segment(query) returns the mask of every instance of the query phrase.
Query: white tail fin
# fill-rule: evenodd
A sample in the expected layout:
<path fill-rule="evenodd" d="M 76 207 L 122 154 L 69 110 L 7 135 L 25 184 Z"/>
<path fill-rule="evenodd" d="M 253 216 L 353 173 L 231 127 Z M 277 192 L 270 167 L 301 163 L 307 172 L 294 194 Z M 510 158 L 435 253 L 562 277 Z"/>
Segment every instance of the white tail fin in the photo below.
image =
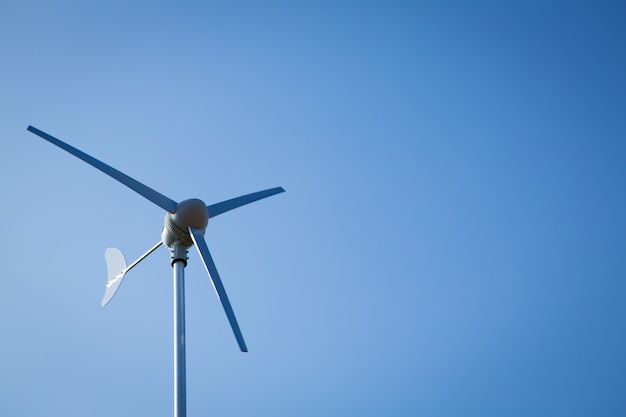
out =
<path fill-rule="evenodd" d="M 105 252 L 105 258 L 107 265 L 107 281 L 105 293 L 101 303 L 103 307 L 110 301 L 117 291 L 127 271 L 125 258 L 122 252 L 116 248 L 108 248 Z"/>
<path fill-rule="evenodd" d="M 159 247 L 162 245 L 162 241 L 159 241 L 144 254 L 131 264 L 127 266 L 125 258 L 121 251 L 116 248 L 108 248 L 105 252 L 105 257 L 107 265 L 108 275 L 105 293 L 101 303 L 103 307 L 110 301 L 117 291 L 126 273 L 129 271 Z"/>

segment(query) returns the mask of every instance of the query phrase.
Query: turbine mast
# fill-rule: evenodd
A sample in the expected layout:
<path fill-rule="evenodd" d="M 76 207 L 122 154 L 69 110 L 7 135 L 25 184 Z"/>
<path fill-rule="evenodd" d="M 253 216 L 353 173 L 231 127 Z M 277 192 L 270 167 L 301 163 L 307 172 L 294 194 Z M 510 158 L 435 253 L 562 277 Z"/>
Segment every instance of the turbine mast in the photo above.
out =
<path fill-rule="evenodd" d="M 171 255 L 173 271 L 173 302 L 174 324 L 174 417 L 186 417 L 186 373 L 185 350 L 185 305 L 184 282 L 184 269 L 187 264 L 187 247 L 179 242 L 175 242 L 171 248 Z"/>

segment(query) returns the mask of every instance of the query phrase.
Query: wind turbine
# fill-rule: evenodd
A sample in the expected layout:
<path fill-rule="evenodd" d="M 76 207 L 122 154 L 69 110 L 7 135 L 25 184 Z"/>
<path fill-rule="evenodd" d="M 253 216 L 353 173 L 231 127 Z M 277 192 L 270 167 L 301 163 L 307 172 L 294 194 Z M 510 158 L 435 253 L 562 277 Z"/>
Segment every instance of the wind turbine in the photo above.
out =
<path fill-rule="evenodd" d="M 204 238 L 205 230 L 209 219 L 236 208 L 285 191 L 281 186 L 249 194 L 206 206 L 200 199 L 189 199 L 178 203 L 110 166 L 58 139 L 32 126 L 26 129 L 84 161 L 120 182 L 166 211 L 161 240 L 134 262 L 127 266 L 124 256 L 118 249 L 108 248 L 105 253 L 108 275 L 105 293 L 100 305 L 105 306 L 116 293 L 126 273 L 163 244 L 170 249 L 173 272 L 174 302 L 174 417 L 186 417 L 185 334 L 184 283 L 184 269 L 187 264 L 187 249 L 195 244 L 218 297 L 221 302 L 241 352 L 247 352 L 247 348 L 232 308 Z"/>

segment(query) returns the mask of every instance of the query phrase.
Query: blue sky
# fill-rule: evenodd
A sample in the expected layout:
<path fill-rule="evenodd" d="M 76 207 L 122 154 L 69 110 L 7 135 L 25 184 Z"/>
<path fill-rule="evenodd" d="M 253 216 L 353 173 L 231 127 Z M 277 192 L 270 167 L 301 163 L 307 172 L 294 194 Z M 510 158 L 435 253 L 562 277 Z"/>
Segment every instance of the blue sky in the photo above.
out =
<path fill-rule="evenodd" d="M 24 1 L 0 5 L 0 156 L 4 267 L 0 306 L 0 390 L 0 414 L 18 416 L 166 416 L 172 414 L 172 274 L 166 249 L 161 248 L 129 273 L 114 300 L 104 310 L 100 305 L 106 279 L 105 248 L 120 247 L 130 262 L 160 240 L 163 211 L 91 167 L 26 131 L 29 123 L 64 140 L 178 201 L 196 196 L 208 204 L 278 185 L 288 192 L 210 220 L 206 237 L 250 350 L 241 354 L 195 251 L 186 270 L 187 309 L 188 414 L 287 416 L 554 416 L 623 415 L 626 411 L 626 274 L 626 123 L 625 7 L 617 2 L 154 2 Z"/>

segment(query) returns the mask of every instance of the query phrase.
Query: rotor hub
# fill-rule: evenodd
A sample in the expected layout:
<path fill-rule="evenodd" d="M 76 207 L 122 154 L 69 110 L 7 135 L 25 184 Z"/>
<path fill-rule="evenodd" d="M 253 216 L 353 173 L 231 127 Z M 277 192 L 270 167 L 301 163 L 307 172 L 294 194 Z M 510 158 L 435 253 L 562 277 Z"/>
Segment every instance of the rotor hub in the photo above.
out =
<path fill-rule="evenodd" d="M 175 213 L 167 213 L 164 220 L 164 226 L 162 234 L 162 241 L 167 247 L 171 248 L 174 243 L 178 242 L 189 248 L 194 244 L 189 232 L 189 227 L 201 230 L 205 230 L 209 218 L 208 211 L 205 203 L 198 199 L 190 199 L 181 202 L 177 205 Z"/>

